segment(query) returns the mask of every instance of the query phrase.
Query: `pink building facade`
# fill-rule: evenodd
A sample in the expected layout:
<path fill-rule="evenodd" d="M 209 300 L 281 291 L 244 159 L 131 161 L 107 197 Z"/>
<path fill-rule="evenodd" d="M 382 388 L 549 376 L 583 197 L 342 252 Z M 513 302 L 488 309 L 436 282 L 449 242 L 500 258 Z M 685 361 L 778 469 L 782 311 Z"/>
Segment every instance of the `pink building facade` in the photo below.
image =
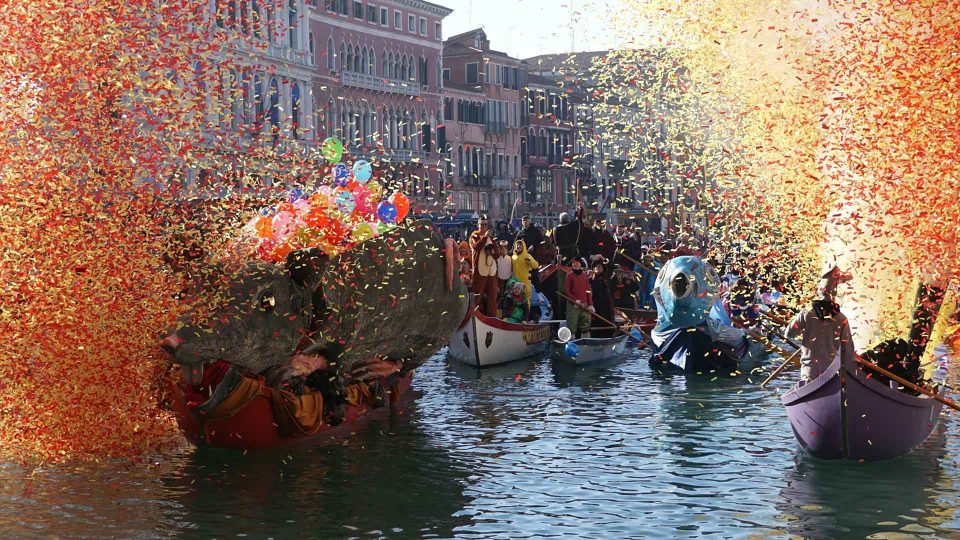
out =
<path fill-rule="evenodd" d="M 425 211 L 442 209 L 446 197 L 444 191 L 446 165 L 439 149 L 444 143 L 442 130 L 442 70 L 443 54 L 442 21 L 452 10 L 420 0 L 321 0 L 309 13 L 309 47 L 313 54 L 314 72 L 312 98 L 316 141 L 320 141 L 329 136 L 339 137 L 352 155 L 370 158 L 382 182 L 403 188 L 415 203 L 414 210 Z"/>
<path fill-rule="evenodd" d="M 492 49 L 484 31 L 477 29 L 450 38 L 444 43 L 445 115 L 447 142 L 446 146 L 452 166 L 450 182 L 453 209 L 459 212 L 487 213 L 494 220 L 509 220 L 521 190 L 520 142 L 521 138 L 521 119 L 520 94 L 525 78 L 520 60 Z"/>

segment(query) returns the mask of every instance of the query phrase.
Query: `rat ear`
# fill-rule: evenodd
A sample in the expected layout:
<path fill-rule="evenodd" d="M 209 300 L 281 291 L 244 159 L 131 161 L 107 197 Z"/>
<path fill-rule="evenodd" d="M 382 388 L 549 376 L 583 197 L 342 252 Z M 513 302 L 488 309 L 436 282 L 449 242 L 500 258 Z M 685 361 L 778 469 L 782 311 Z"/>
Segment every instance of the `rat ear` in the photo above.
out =
<path fill-rule="evenodd" d="M 286 260 L 286 269 L 291 278 L 296 284 L 309 290 L 314 290 L 319 284 L 324 270 L 330 259 L 324 252 L 317 248 L 308 248 L 294 251 L 288 254 Z"/>

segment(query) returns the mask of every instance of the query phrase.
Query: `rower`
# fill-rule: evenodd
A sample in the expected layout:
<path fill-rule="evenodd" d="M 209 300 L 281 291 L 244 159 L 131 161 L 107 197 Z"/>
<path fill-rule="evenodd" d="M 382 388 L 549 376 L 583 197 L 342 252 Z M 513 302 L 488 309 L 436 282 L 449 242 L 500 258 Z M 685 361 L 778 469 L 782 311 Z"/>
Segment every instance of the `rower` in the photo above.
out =
<path fill-rule="evenodd" d="M 828 368 L 839 354 L 851 357 L 841 359 L 845 362 L 853 360 L 854 348 L 848 321 L 835 301 L 836 289 L 839 284 L 851 280 L 851 275 L 841 271 L 835 264 L 827 263 L 824 267 L 817 290 L 817 295 L 809 307 L 802 310 L 790 321 L 785 330 L 785 337 L 800 340 L 801 358 L 801 382 L 805 383 L 815 379 Z"/>

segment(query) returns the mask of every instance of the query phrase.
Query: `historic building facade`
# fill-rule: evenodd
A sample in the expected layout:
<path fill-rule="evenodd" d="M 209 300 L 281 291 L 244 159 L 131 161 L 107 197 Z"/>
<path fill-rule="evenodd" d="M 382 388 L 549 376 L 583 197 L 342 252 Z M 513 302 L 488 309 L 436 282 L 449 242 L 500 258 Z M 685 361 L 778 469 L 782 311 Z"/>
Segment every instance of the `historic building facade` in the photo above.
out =
<path fill-rule="evenodd" d="M 442 208 L 446 168 L 439 148 L 444 145 L 442 127 L 442 21 L 452 10 L 422 0 L 326 0 L 310 10 L 308 39 L 314 60 L 313 99 L 315 109 L 316 141 L 331 136 L 339 137 L 353 156 L 366 156 L 388 181 L 393 180 L 411 196 L 416 211 Z"/>
<path fill-rule="evenodd" d="M 520 164 L 521 122 L 520 93 L 524 85 L 525 75 L 520 60 L 492 48 L 485 32 L 480 28 L 448 38 L 444 45 L 443 57 L 444 99 L 444 121 L 447 137 L 446 151 L 451 164 L 449 205 L 455 210 L 489 214 L 492 219 L 509 220 L 522 190 Z"/>

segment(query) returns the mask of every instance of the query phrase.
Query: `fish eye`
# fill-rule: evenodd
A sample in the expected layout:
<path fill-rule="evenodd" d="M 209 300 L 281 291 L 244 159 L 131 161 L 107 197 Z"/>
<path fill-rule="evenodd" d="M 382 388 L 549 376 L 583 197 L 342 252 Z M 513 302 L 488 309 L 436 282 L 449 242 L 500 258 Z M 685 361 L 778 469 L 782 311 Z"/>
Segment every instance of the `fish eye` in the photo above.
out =
<path fill-rule="evenodd" d="M 271 311 L 276 303 L 274 295 L 270 292 L 262 293 L 259 299 L 259 308 L 263 311 Z"/>

